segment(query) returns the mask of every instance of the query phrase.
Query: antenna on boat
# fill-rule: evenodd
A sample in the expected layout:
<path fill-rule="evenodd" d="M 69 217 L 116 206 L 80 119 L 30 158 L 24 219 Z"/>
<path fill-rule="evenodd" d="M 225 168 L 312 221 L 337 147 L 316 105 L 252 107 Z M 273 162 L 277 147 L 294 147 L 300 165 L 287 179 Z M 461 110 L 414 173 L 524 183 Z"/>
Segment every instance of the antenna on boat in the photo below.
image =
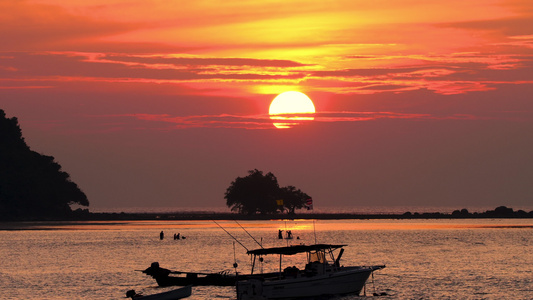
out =
<path fill-rule="evenodd" d="M 315 220 L 313 220 L 313 228 L 314 232 L 315 244 L 317 244 L 317 238 L 315 224 Z"/>
<path fill-rule="evenodd" d="M 234 220 L 251 238 L 262 248 L 264 249 L 264 248 L 261 243 L 258 242 L 244 227 L 238 222 L 236 221 L 238 220 Z"/>
<path fill-rule="evenodd" d="M 285 219 L 285 232 L 287 233 L 288 232 L 287 229 L 287 222 Z M 287 235 L 286 242 L 288 248 L 289 244 L 288 233 Z"/>
<path fill-rule="evenodd" d="M 225 229 L 219 224 L 216 221 L 212 220 L 215 224 L 216 224 L 222 229 L 237 242 L 244 248 L 248 251 L 250 250 L 246 247 L 232 235 Z"/>

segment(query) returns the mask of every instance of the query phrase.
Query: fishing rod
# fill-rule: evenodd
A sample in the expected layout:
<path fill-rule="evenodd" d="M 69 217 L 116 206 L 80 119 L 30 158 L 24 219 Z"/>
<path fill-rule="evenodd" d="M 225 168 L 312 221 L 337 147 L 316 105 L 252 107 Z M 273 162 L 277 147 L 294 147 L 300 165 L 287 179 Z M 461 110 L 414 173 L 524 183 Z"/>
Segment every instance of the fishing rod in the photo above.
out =
<path fill-rule="evenodd" d="M 233 220 L 251 237 L 263 250 L 264 248 L 261 243 L 260 243 L 244 228 L 237 220 Z"/>
<path fill-rule="evenodd" d="M 245 246 L 232 235 L 224 228 L 219 224 L 216 221 L 212 220 L 215 224 L 216 224 L 222 229 L 237 242 L 244 248 L 248 251 L 250 250 Z"/>

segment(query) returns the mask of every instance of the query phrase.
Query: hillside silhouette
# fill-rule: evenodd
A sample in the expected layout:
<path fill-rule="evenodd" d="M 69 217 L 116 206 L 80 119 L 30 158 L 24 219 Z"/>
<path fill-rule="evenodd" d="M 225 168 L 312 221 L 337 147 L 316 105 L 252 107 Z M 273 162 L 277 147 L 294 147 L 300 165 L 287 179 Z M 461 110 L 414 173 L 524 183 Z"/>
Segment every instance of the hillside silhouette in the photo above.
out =
<path fill-rule="evenodd" d="M 61 169 L 61 167 L 52 156 L 43 155 L 31 150 L 24 140 L 17 118 L 7 118 L 5 112 L 0 108 L 0 220 L 16 221 L 21 220 L 59 220 L 72 218 L 77 214 L 88 211 L 79 209 L 74 212 L 70 205 L 75 204 L 88 207 L 89 202 L 86 196 L 75 183 L 70 180 L 70 175 Z"/>

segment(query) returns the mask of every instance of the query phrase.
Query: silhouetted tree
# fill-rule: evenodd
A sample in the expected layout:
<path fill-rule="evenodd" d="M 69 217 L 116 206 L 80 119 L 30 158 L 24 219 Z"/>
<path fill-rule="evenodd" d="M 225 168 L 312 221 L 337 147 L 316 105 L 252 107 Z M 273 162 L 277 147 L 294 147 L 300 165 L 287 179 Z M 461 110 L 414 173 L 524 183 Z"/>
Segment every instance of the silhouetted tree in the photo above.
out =
<path fill-rule="evenodd" d="M 304 207 L 306 203 L 306 200 L 310 198 L 310 196 L 303 192 L 299 189 L 297 189 L 293 186 L 288 186 L 280 188 L 280 197 L 283 201 L 283 205 L 288 209 L 288 214 L 295 214 L 295 209 Z"/>
<path fill-rule="evenodd" d="M 276 201 L 279 197 L 279 193 L 280 191 L 277 178 L 270 172 L 265 175 L 264 176 L 262 171 L 255 169 L 249 171 L 249 176 L 236 178 L 226 190 L 225 196 L 227 206 L 231 208 L 232 211 L 237 211 L 244 214 L 254 214 L 258 212 L 263 214 L 276 212 L 277 208 Z"/>
<path fill-rule="evenodd" d="M 507 216 L 515 214 L 512 208 L 508 208 L 505 206 L 500 206 L 496 208 L 495 207 L 494 213 L 499 216 Z"/>
<path fill-rule="evenodd" d="M 454 217 L 461 218 L 465 218 L 470 217 L 470 214 L 468 210 L 464 208 L 460 210 L 455 210 L 452 212 L 452 216 Z"/>
<path fill-rule="evenodd" d="M 0 109 L 0 219 L 7 220 L 36 219 L 61 219 L 67 217 L 72 213 L 71 204 L 77 204 L 88 207 L 89 202 L 86 196 L 70 178 L 69 174 L 61 170 L 61 166 L 54 161 L 54 157 L 40 154 L 31 150 L 25 143 L 17 118 L 6 118 L 5 112 Z"/>

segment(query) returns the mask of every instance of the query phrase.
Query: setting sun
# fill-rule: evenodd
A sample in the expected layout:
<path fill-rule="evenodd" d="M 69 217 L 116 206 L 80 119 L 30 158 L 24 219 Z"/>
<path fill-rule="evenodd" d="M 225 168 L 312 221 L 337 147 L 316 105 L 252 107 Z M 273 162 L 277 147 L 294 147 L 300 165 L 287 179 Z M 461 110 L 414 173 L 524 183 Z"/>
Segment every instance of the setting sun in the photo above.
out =
<path fill-rule="evenodd" d="M 314 120 L 314 116 L 310 115 L 315 113 L 315 107 L 311 99 L 303 93 L 295 91 L 289 91 L 280 94 L 274 98 L 270 105 L 269 112 L 270 118 L 277 121 L 273 124 L 278 128 L 289 128 L 300 123 L 302 121 Z"/>

